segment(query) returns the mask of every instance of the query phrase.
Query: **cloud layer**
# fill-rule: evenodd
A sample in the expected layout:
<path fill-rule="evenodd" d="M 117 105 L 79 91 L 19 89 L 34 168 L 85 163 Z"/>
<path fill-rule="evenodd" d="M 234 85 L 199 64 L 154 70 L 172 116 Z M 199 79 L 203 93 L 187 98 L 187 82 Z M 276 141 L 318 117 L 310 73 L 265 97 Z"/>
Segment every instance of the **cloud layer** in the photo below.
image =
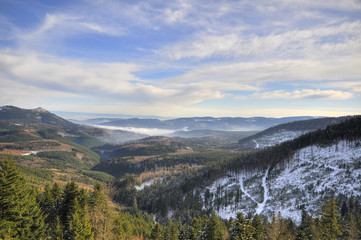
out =
<path fill-rule="evenodd" d="M 104 110 L 120 113 L 130 110 L 133 114 L 170 115 L 217 115 L 217 105 L 220 114 L 241 115 L 248 111 L 245 106 L 249 105 L 267 112 L 265 105 L 280 99 L 289 99 L 289 105 L 278 106 L 287 115 L 298 111 L 289 111 L 294 104 L 311 113 L 329 111 L 331 116 L 341 114 L 336 108 L 343 109 L 347 105 L 350 114 L 358 113 L 361 109 L 357 106 L 361 99 L 361 2 L 352 0 L 319 2 L 315 1 L 226 1 L 141 1 L 137 2 L 92 0 L 84 2 L 61 3 L 57 6 L 47 5 L 40 1 L 29 9 L 26 2 L 6 3 L 6 9 L 14 11 L 0 10 L 0 80 L 2 85 L 0 97 L 1 105 L 12 104 L 27 107 L 41 105 L 58 110 L 82 111 L 86 107 L 89 111 L 99 111 L 101 105 L 109 105 Z M 24 11 L 28 14 L 25 22 L 22 15 Z M 314 101 L 313 106 L 309 106 L 308 98 Z"/>

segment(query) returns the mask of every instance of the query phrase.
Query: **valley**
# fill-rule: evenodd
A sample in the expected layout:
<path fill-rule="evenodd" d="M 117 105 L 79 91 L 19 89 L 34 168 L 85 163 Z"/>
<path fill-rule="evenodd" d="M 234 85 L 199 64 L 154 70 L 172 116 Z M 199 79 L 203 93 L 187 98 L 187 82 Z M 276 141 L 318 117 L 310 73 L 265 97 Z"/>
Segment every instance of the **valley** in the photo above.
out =
<path fill-rule="evenodd" d="M 183 224 L 191 224 L 194 219 L 202 216 L 215 214 L 222 221 L 239 218 L 241 213 L 250 219 L 258 216 L 264 219 L 273 219 L 278 212 L 281 217 L 290 221 L 296 226 L 302 225 L 305 212 L 312 218 L 320 218 L 320 206 L 331 199 L 335 199 L 339 203 L 345 203 L 351 198 L 361 202 L 361 120 L 359 116 L 335 118 L 318 118 L 284 123 L 265 129 L 258 126 L 258 131 L 232 131 L 208 129 L 202 129 L 187 131 L 173 131 L 169 136 L 151 136 L 138 133 L 115 132 L 106 128 L 72 123 L 43 109 L 28 110 L 7 106 L 0 109 L 0 152 L 3 157 L 13 159 L 30 185 L 43 191 L 55 183 L 68 187 L 70 181 L 82 189 L 93 191 L 99 183 L 107 190 L 114 210 L 120 207 L 132 212 L 135 207 L 145 215 L 139 219 L 151 217 L 158 223 L 168 227 L 175 218 Z M 143 127 L 158 127 L 162 121 L 148 121 Z M 196 118 L 198 124 L 204 122 L 224 121 L 210 118 Z M 138 134 L 137 140 L 124 140 L 124 134 L 134 137 Z M 125 122 L 124 127 L 129 127 L 132 121 L 122 121 L 118 119 L 116 123 Z M 137 119 L 135 127 L 140 127 L 142 121 Z M 156 228 L 153 222 L 147 229 Z M 285 120 L 272 120 L 273 124 Z M 169 121 L 178 127 L 176 121 Z M 194 120 L 181 120 L 188 123 Z"/>

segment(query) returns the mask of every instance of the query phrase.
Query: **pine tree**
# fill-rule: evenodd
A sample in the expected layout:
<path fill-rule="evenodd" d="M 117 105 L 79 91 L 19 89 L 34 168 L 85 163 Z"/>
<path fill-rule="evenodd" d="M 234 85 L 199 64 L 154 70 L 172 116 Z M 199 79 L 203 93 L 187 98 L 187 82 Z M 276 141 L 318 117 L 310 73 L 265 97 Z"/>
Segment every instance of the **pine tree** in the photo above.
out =
<path fill-rule="evenodd" d="M 282 218 L 280 212 L 279 212 L 276 218 L 273 214 L 271 223 L 267 226 L 266 230 L 268 238 L 268 239 L 273 240 L 290 240 L 294 239 L 294 237 L 288 228 L 285 219 Z"/>
<path fill-rule="evenodd" d="M 212 211 L 210 219 L 206 222 L 206 225 L 201 239 L 204 240 L 221 240 L 223 235 L 222 226 L 221 222 L 214 211 Z"/>
<path fill-rule="evenodd" d="M 64 238 L 67 239 L 71 236 L 70 227 L 70 221 L 72 220 L 74 212 L 75 212 L 75 201 L 78 196 L 79 192 L 78 187 L 74 182 L 71 182 L 66 185 L 64 189 L 63 196 L 63 200 L 61 204 L 60 214 L 60 218 L 63 226 L 64 226 Z"/>
<path fill-rule="evenodd" d="M 58 222 L 59 218 L 58 216 L 60 208 L 61 196 L 61 191 L 58 184 L 56 182 L 51 189 L 49 185 L 45 186 L 44 192 L 41 197 L 40 205 L 42 209 L 42 210 L 47 216 L 45 220 L 48 225 L 47 234 L 50 237 L 56 238 L 59 235 L 55 234 L 57 228 L 62 228 L 61 224 L 62 223 Z"/>
<path fill-rule="evenodd" d="M 346 239 L 358 239 L 359 233 L 358 235 L 357 223 L 355 218 L 353 214 L 350 212 L 344 220 L 344 223 L 342 228 L 343 230 L 343 237 Z"/>
<path fill-rule="evenodd" d="M 257 240 L 261 240 L 265 238 L 265 228 L 261 218 L 257 213 L 253 218 L 252 221 L 252 226 L 254 227 L 255 231 L 253 235 L 253 238 Z"/>
<path fill-rule="evenodd" d="M 163 238 L 161 239 L 165 240 L 169 240 L 178 239 L 178 230 L 176 225 L 173 220 L 169 220 L 167 225 L 165 229 L 164 228 Z"/>
<path fill-rule="evenodd" d="M 245 239 L 254 239 L 255 234 L 256 236 L 256 231 L 255 227 L 251 223 L 250 219 L 245 219 L 244 214 L 240 212 L 236 214 L 238 215 L 237 216 L 232 225 L 233 225 L 230 231 L 230 239 L 234 240 Z"/>
<path fill-rule="evenodd" d="M 159 240 L 163 238 L 163 233 L 162 226 L 158 223 L 156 223 L 153 228 L 151 234 L 151 239 L 155 240 Z"/>
<path fill-rule="evenodd" d="M 0 238 L 11 237 L 11 238 L 30 239 L 40 239 L 43 235 L 46 229 L 44 218 L 45 218 L 36 200 L 36 194 L 27 184 L 24 178 L 20 174 L 12 160 L 8 159 L 7 157 L 1 156 L 0 159 Z"/>
<path fill-rule="evenodd" d="M 189 240 L 195 240 L 199 239 L 200 235 L 201 235 L 202 227 L 202 219 L 200 218 L 193 218 L 190 226 L 188 232 Z"/>
<path fill-rule="evenodd" d="M 311 216 L 307 213 L 305 209 L 302 209 L 302 215 L 301 222 L 298 233 L 297 234 L 297 239 L 302 240 L 306 240 L 313 239 L 314 237 L 313 220 Z"/>
<path fill-rule="evenodd" d="M 94 235 L 94 239 L 113 239 L 114 237 L 112 232 L 113 228 L 113 223 L 114 217 L 109 206 L 108 202 L 108 198 L 106 193 L 102 186 L 99 183 L 94 186 L 94 190 L 90 196 L 90 217 L 93 229 Z"/>
<path fill-rule="evenodd" d="M 91 230 L 91 224 L 88 216 L 88 212 L 86 207 L 82 208 L 78 200 L 78 198 L 76 198 L 74 202 L 74 212 L 72 216 L 72 218 L 69 224 L 70 239 L 79 240 L 92 240 L 94 235 Z"/>
<path fill-rule="evenodd" d="M 321 208 L 322 208 L 320 223 L 320 230 L 322 239 L 337 239 L 340 235 L 341 237 L 342 233 L 340 229 L 340 225 L 338 221 L 339 214 L 338 213 L 338 207 L 333 197 L 329 200 L 325 203 Z"/>

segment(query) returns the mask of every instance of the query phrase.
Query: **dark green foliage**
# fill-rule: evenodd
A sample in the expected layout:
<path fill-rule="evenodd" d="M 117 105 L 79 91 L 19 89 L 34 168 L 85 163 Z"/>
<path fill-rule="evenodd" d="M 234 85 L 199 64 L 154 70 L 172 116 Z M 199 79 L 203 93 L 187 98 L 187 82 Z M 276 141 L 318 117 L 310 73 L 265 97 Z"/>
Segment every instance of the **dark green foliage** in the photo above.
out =
<path fill-rule="evenodd" d="M 62 138 L 58 140 L 60 141 L 59 142 L 67 144 L 72 146 L 73 147 L 73 151 L 80 152 L 85 154 L 85 156 L 83 159 L 83 161 L 97 163 L 100 161 L 100 158 L 96 153 L 89 149 L 85 147 L 68 140 L 64 139 L 66 138 Z"/>
<path fill-rule="evenodd" d="M 82 136 L 72 137 L 65 137 L 69 140 L 75 143 L 90 149 L 91 148 L 99 146 L 104 145 L 104 142 L 103 142 L 97 138 L 90 136 L 86 134 L 79 134 Z"/>
<path fill-rule="evenodd" d="M 57 131 L 57 130 L 52 128 L 48 128 L 46 129 L 42 129 L 37 131 L 37 132 L 42 138 L 47 139 L 56 139 L 60 137 L 60 136 Z"/>
<path fill-rule="evenodd" d="M 151 234 L 151 239 L 156 240 L 161 240 L 163 237 L 163 231 L 162 226 L 158 223 L 156 223 L 153 228 Z"/>
<path fill-rule="evenodd" d="M 0 238 L 6 238 L 37 239 L 41 238 L 46 229 L 46 225 L 44 223 L 44 215 L 41 210 L 36 201 L 36 193 L 27 184 L 24 178 L 20 174 L 15 165 L 12 161 L 1 155 L 0 164 Z"/>
<path fill-rule="evenodd" d="M 62 206 L 60 210 L 59 216 L 63 226 L 64 226 L 64 235 L 66 238 L 70 236 L 71 236 L 70 225 L 71 220 L 73 215 L 75 211 L 75 202 L 78 196 L 79 192 L 78 186 L 73 182 L 66 184 L 63 194 L 62 199 Z"/>
<path fill-rule="evenodd" d="M 57 147 L 61 145 L 60 143 L 53 141 L 46 141 L 42 140 L 42 141 L 19 142 L 11 144 L 7 144 L 3 145 L 4 148 L 9 149 L 28 150 L 40 150 L 44 149 L 48 150 L 52 148 L 53 147 Z"/>
<path fill-rule="evenodd" d="M 25 132 L 21 130 L 11 130 L 9 131 L 1 132 L 0 135 L 0 142 L 22 142 L 31 141 L 40 140 L 41 138 L 35 135 L 28 133 L 30 132 Z"/>
<path fill-rule="evenodd" d="M 338 239 L 338 237 L 342 235 L 340 228 L 339 218 L 338 207 L 334 199 L 333 198 L 329 200 L 322 206 L 322 212 L 320 212 L 321 216 L 319 225 L 319 229 L 321 234 L 321 238 L 324 239 Z"/>
<path fill-rule="evenodd" d="M 47 216 L 45 220 L 48 225 L 47 234 L 49 236 L 55 238 L 63 236 L 63 229 L 62 225 L 60 221 L 59 214 L 61 209 L 62 199 L 62 191 L 57 183 L 55 183 L 52 187 L 51 189 L 49 185 L 45 185 L 44 193 L 40 195 L 40 205 L 43 211 L 46 215 Z"/>
<path fill-rule="evenodd" d="M 258 237 L 263 236 L 261 231 L 264 231 L 264 228 L 262 222 L 259 223 L 257 219 L 259 218 L 257 214 L 254 221 L 258 231 L 257 233 L 255 228 L 251 219 L 245 219 L 244 215 L 241 213 L 237 213 L 237 216 L 233 223 L 232 221 L 232 226 L 230 230 L 230 238 L 231 240 L 250 239 L 257 239 L 256 236 L 259 239 L 263 239 Z"/>
<path fill-rule="evenodd" d="M 134 148 L 123 147 L 116 149 L 113 153 L 115 158 L 116 157 L 139 156 L 146 156 L 159 155 L 176 152 L 177 148 L 176 147 L 158 144 L 154 145 Z"/>
<path fill-rule="evenodd" d="M 221 222 L 214 211 L 213 211 L 208 221 L 206 222 L 204 230 L 201 237 L 202 240 L 221 240 L 223 235 L 222 227 L 223 229 L 223 227 Z"/>
<path fill-rule="evenodd" d="M 46 169 L 40 168 L 29 167 L 21 165 L 18 166 L 20 172 L 24 174 L 25 176 L 35 178 L 39 178 L 43 180 L 51 181 L 54 175 L 55 174 L 51 171 Z"/>
<path fill-rule="evenodd" d="M 111 175 L 108 174 L 104 172 L 99 171 L 87 170 L 80 170 L 81 173 L 96 180 L 103 182 L 110 182 L 114 180 L 115 178 Z"/>
<path fill-rule="evenodd" d="M 82 206 L 77 197 L 74 202 L 74 212 L 70 221 L 69 226 L 69 235 L 70 239 L 79 240 L 92 240 L 94 235 L 88 215 L 88 211 L 86 205 Z"/>
<path fill-rule="evenodd" d="M 131 239 L 132 236 L 143 236 L 148 239 L 151 235 L 153 227 L 155 223 L 154 222 L 153 216 L 147 214 L 139 213 L 133 215 L 131 211 L 124 209 L 120 210 L 118 215 L 115 219 L 115 234 L 118 239 Z"/>
<path fill-rule="evenodd" d="M 253 217 L 252 221 L 252 225 L 254 229 L 253 239 L 254 238 L 256 240 L 261 240 L 265 238 L 265 227 L 262 221 L 262 218 L 257 214 Z"/>
<path fill-rule="evenodd" d="M 190 154 L 172 155 L 168 155 L 160 157 L 151 157 L 141 162 L 132 162 L 133 158 L 131 157 L 117 158 L 113 158 L 103 162 L 93 167 L 92 170 L 101 171 L 105 172 L 116 177 L 121 177 L 128 173 L 137 174 L 146 171 L 156 170 L 157 168 L 164 167 L 172 167 L 180 164 L 193 165 L 203 165 L 208 163 L 217 162 L 221 161 L 226 158 L 229 158 L 237 154 L 227 151 L 207 151 L 209 152 L 194 153 Z"/>

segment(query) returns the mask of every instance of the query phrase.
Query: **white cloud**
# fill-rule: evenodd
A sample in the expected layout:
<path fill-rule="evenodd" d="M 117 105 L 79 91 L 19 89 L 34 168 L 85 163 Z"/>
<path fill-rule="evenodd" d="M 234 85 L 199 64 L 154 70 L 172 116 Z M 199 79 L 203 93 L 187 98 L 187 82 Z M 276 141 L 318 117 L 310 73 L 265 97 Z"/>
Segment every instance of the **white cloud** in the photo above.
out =
<path fill-rule="evenodd" d="M 205 88 L 198 84 L 193 86 L 189 85 L 164 85 L 161 83 L 157 84 L 137 78 L 134 73 L 141 70 L 142 66 L 132 63 L 90 63 L 79 61 L 71 61 L 46 55 L 41 55 L 34 52 L 14 52 L 9 50 L 7 51 L 0 51 L 0 69 L 3 74 L 3 81 L 6 81 L 9 85 L 20 86 L 25 89 L 28 86 L 39 90 L 39 95 L 46 90 L 51 91 L 63 92 L 66 96 L 69 92 L 80 97 L 106 99 L 113 99 L 114 101 L 141 102 L 146 104 L 175 105 L 180 105 L 197 103 L 205 100 L 222 98 L 223 94 L 215 88 Z M 14 91 L 7 92 L 6 95 L 12 95 L 16 93 L 15 88 Z M 33 94 L 29 92 L 28 93 L 30 97 Z"/>
<path fill-rule="evenodd" d="M 315 57 L 324 57 L 332 55 L 336 55 L 361 54 L 361 21 L 345 22 L 337 25 L 329 26 L 319 26 L 303 30 L 293 30 L 280 33 L 272 33 L 262 36 L 252 34 L 245 35 L 242 31 L 229 34 L 214 35 L 208 33 L 198 34 L 188 41 L 182 42 L 167 46 L 157 51 L 159 55 L 165 56 L 173 60 L 179 60 L 183 58 L 197 58 L 201 59 L 222 56 L 220 57 L 232 58 L 236 57 L 252 56 L 260 58 L 284 58 Z"/>
<path fill-rule="evenodd" d="M 179 84 L 184 84 L 207 83 L 207 87 L 213 84 L 221 89 L 246 90 L 257 90 L 257 88 L 267 83 L 284 83 L 298 81 L 304 84 L 310 84 L 314 82 L 324 82 L 327 80 L 342 80 L 347 79 L 360 80 L 361 68 L 357 67 L 361 65 L 361 59 L 352 57 L 348 58 L 344 57 L 339 59 L 321 60 L 281 60 L 232 63 L 214 64 L 206 64 L 202 66 L 197 66 L 191 71 L 179 77 L 172 79 L 172 82 Z"/>
<path fill-rule="evenodd" d="M 322 1 L 306 0 L 274 0 L 274 2 L 278 2 L 281 6 L 289 8 L 298 8 L 296 9 L 302 8 L 314 8 L 331 9 L 344 10 L 349 11 L 353 11 L 361 9 L 361 5 L 360 1 L 356 0 L 341 0 L 343 1 L 335 0 Z"/>
<path fill-rule="evenodd" d="M 301 90 L 295 90 L 291 92 L 288 92 L 284 90 L 280 90 L 269 92 L 265 92 L 253 94 L 252 97 L 266 99 L 336 99 L 340 100 L 347 99 L 353 97 L 353 94 L 349 92 L 338 91 L 334 90 L 330 90 L 310 89 L 303 89 Z"/>

